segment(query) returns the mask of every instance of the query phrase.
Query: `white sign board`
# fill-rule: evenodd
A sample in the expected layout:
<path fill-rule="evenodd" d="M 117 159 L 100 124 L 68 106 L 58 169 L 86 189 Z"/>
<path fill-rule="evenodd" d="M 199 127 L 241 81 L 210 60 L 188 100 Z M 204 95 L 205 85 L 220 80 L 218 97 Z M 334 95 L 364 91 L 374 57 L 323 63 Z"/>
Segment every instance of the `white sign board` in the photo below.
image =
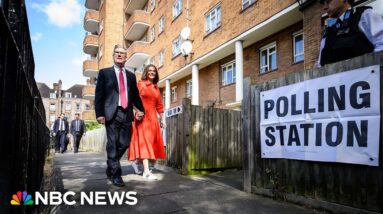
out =
<path fill-rule="evenodd" d="M 261 136 L 261 158 L 281 158 L 316 161 L 350 163 L 377 166 L 379 165 L 380 108 L 380 67 L 377 65 L 335 74 L 261 92 L 260 104 L 261 112 L 260 128 Z"/>

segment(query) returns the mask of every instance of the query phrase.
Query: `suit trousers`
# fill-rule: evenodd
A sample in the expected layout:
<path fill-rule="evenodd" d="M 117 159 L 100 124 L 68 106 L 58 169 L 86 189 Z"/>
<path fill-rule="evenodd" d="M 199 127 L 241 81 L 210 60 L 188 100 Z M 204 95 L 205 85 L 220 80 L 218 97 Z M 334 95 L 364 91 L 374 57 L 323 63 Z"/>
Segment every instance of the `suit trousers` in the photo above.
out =
<path fill-rule="evenodd" d="M 76 132 L 73 134 L 74 146 L 73 144 L 74 150 L 74 152 L 77 153 L 78 151 L 79 146 L 82 136 L 83 135 L 78 132 Z"/>
<path fill-rule="evenodd" d="M 127 119 L 128 112 L 119 107 L 118 106 L 114 119 L 106 123 L 107 141 L 106 149 L 107 153 L 107 170 L 114 178 L 121 176 L 121 169 L 120 160 L 123 155 L 126 151 L 129 146 L 131 138 L 132 126 L 131 122 L 128 122 Z"/>
<path fill-rule="evenodd" d="M 66 149 L 66 132 L 64 131 L 58 131 L 56 135 L 56 146 L 55 150 L 58 152 L 61 147 L 61 151 L 65 151 Z"/>

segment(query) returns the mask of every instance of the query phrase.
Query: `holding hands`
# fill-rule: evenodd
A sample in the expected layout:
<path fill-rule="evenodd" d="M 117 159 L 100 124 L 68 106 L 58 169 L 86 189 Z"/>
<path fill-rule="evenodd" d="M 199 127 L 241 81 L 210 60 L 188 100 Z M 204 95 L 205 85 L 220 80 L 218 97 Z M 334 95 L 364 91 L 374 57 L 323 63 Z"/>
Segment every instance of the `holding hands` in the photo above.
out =
<path fill-rule="evenodd" d="M 142 120 L 142 119 L 144 115 L 144 113 L 140 111 L 136 111 L 135 116 L 136 120 L 138 120 L 138 121 Z"/>

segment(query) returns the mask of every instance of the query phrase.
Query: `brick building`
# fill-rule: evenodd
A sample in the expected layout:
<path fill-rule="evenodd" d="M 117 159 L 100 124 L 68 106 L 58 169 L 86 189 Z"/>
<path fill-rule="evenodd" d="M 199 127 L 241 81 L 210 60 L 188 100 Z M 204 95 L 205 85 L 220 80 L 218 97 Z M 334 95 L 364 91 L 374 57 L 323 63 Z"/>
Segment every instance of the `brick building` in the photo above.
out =
<path fill-rule="evenodd" d="M 47 122 L 46 120 L 46 124 L 50 128 L 54 122 L 58 117 L 61 113 L 64 113 L 68 120 L 68 122 L 75 118 L 75 113 L 79 113 L 85 121 L 90 121 L 94 120 L 95 116 L 94 116 L 90 100 L 83 96 L 83 90 L 86 86 L 76 84 L 66 90 L 62 90 L 62 82 L 60 79 L 58 82 L 53 84 L 53 88 L 49 88 L 45 83 L 37 83 L 38 90 L 39 90 L 41 95 L 46 113 Z M 84 94 L 88 97 L 89 95 Z M 93 94 L 89 96 L 94 96 Z"/>
<path fill-rule="evenodd" d="M 293 72 L 297 72 L 312 68 L 317 60 L 322 30 L 327 18 L 323 12 L 322 7 L 316 0 L 303 0 L 299 1 L 291 0 L 213 0 L 203 1 L 181 0 L 129 0 L 113 2 L 109 0 L 87 0 L 85 5 L 88 9 L 99 10 L 99 28 L 95 27 L 96 35 L 98 31 L 98 52 L 94 51 L 94 60 L 99 69 L 112 65 L 112 49 L 114 44 L 122 42 L 128 49 L 126 66 L 137 73 L 138 79 L 143 66 L 151 63 L 159 67 L 160 80 L 158 84 L 162 91 L 166 108 L 173 107 L 181 104 L 182 98 L 189 97 L 194 105 L 213 105 L 220 108 L 233 108 L 240 109 L 243 93 L 242 88 L 243 78 L 251 78 L 253 82 L 258 83 L 277 78 Z M 187 40 L 191 41 L 193 48 L 190 54 L 183 53 L 181 30 L 188 25 L 191 32 Z M 358 0 L 357 5 L 373 4 L 374 6 L 382 4 L 382 0 Z M 96 78 L 98 70 L 94 69 L 91 76 Z M 84 68 L 84 75 L 88 74 Z"/>

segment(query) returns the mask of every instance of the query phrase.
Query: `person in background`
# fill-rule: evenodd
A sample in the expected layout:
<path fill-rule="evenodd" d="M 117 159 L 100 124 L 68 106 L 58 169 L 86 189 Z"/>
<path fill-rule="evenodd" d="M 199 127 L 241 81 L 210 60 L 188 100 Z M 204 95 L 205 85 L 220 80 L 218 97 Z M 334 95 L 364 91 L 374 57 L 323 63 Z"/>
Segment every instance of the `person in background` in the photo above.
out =
<path fill-rule="evenodd" d="M 56 152 L 64 153 L 66 149 L 66 135 L 67 135 L 69 131 L 69 127 L 68 123 L 65 119 L 65 114 L 63 113 L 61 113 L 59 118 L 54 122 L 53 130 L 55 137 L 56 135 L 55 148 L 55 152 L 58 153 Z"/>
<path fill-rule="evenodd" d="M 75 120 L 72 120 L 71 123 L 71 133 L 73 137 L 73 147 L 74 153 L 78 153 L 78 150 L 82 136 L 85 134 L 86 130 L 85 124 L 84 121 L 79 118 L 81 114 L 77 113 L 75 115 Z"/>
<path fill-rule="evenodd" d="M 357 8 L 352 7 L 354 0 L 319 0 L 324 6 L 324 10 L 330 18 L 336 19 L 336 22 L 326 28 L 320 44 L 320 51 L 318 61 L 317 63 L 318 67 L 323 66 L 327 64 L 336 62 L 362 55 L 367 53 L 376 52 L 383 50 L 383 21 L 382 17 L 374 13 L 371 7 L 362 6 Z"/>

